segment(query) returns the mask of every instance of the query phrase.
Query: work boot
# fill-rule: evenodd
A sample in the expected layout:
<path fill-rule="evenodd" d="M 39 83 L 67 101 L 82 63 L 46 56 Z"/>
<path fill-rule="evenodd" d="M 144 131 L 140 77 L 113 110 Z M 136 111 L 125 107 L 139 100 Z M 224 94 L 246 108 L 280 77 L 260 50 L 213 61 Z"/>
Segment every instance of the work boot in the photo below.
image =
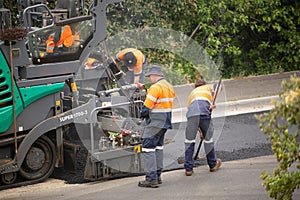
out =
<path fill-rule="evenodd" d="M 187 176 L 191 176 L 193 173 L 193 171 L 185 171 L 185 175 Z"/>
<path fill-rule="evenodd" d="M 146 180 L 144 181 L 139 181 L 138 186 L 141 187 L 147 187 L 154 188 L 158 188 L 159 186 L 157 181 L 155 181 L 151 182 Z"/>
<path fill-rule="evenodd" d="M 158 178 L 158 184 L 162 184 L 162 180 L 160 176 Z"/>
<path fill-rule="evenodd" d="M 220 167 L 222 162 L 221 159 L 218 158 L 216 162 L 216 165 L 212 168 L 210 168 L 210 172 L 214 172 L 218 170 Z"/>

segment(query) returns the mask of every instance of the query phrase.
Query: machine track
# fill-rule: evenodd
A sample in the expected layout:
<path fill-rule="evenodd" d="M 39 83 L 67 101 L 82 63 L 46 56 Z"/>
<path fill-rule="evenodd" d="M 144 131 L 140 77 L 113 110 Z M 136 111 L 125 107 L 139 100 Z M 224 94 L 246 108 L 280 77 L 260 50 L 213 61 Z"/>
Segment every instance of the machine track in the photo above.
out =
<path fill-rule="evenodd" d="M 45 181 L 48 177 L 41 177 L 41 178 L 33 180 L 29 180 L 23 181 L 21 180 L 18 182 L 6 185 L 0 185 L 0 190 L 9 189 L 10 189 L 23 186 L 30 185 L 38 183 Z"/>
<path fill-rule="evenodd" d="M 55 147 L 52 141 L 46 136 L 43 136 L 37 140 L 31 147 L 26 155 L 22 165 L 19 170 L 20 171 L 0 175 L 1 181 L 0 190 L 33 184 L 41 182 L 45 180 L 52 174 L 55 167 L 55 163 L 56 157 Z"/>

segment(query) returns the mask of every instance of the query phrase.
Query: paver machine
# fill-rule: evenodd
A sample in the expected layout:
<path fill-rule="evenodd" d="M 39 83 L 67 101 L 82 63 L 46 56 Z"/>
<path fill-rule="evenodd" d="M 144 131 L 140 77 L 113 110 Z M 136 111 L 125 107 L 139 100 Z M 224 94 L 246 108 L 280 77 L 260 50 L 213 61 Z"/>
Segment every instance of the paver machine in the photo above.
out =
<path fill-rule="evenodd" d="M 61 1 L 63 6 L 50 10 L 43 0 L 37 1 L 18 1 L 22 7 L 22 26 L 16 27 L 11 27 L 11 12 L 7 9 L 1 7 L 0 58 L 0 189 L 38 182 L 45 180 L 52 174 L 55 168 L 71 169 L 76 167 L 79 149 L 84 148 L 88 151 L 85 155 L 84 178 L 91 180 L 99 179 L 124 173 L 143 173 L 142 163 L 140 156 L 140 146 L 143 130 L 139 114 L 146 92 L 135 84 L 127 84 L 123 79 L 119 69 L 114 64 L 105 51 L 106 25 L 106 9 L 109 4 L 115 4 L 120 0 L 94 0 L 90 8 L 90 15 L 83 15 L 73 14 L 78 10 L 73 1 Z M 73 41 L 68 46 L 60 44 L 48 51 L 49 46 L 46 41 L 52 36 L 63 33 L 66 28 L 70 28 Z M 83 67 L 88 57 L 96 58 L 97 62 L 91 68 Z"/>

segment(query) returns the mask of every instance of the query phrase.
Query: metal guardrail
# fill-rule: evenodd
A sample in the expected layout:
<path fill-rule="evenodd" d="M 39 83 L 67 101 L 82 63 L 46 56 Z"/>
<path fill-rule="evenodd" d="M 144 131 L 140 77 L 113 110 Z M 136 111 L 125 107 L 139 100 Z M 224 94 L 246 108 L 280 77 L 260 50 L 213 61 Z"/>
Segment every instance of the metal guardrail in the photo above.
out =
<path fill-rule="evenodd" d="M 278 100 L 279 96 L 277 94 L 276 96 L 272 96 L 257 98 L 247 99 L 235 101 L 223 102 L 218 103 L 212 115 L 213 118 L 231 116 L 240 114 L 261 112 L 270 110 L 275 106 L 271 104 L 272 100 Z M 172 110 L 172 123 L 184 122 L 186 121 L 186 117 L 185 115 L 187 111 L 187 108 L 176 108 Z"/>

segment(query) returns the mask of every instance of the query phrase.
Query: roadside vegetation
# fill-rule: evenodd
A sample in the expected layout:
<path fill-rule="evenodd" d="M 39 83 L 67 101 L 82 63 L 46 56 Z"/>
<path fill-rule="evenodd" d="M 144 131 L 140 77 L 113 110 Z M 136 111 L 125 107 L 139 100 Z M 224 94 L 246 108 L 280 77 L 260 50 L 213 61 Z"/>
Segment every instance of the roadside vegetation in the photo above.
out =
<path fill-rule="evenodd" d="M 108 8 L 108 38 L 125 31 L 136 29 L 146 30 L 150 27 L 158 27 L 177 31 L 182 33 L 187 36 L 191 36 L 194 41 L 202 46 L 208 53 L 211 59 L 215 61 L 221 73 L 224 78 L 230 78 L 298 70 L 300 65 L 300 2 L 296 0 L 207 0 L 167 0 L 163 1 L 153 0 L 128 0 Z M 168 67 L 186 80 L 177 77 L 178 84 L 193 82 L 199 75 L 203 76 L 203 68 L 208 66 L 194 66 L 188 60 L 182 59 L 180 55 L 164 51 L 152 49 L 142 49 L 150 62 L 157 62 Z M 9 0 L 4 0 L 3 3 L 5 7 L 12 10 L 12 16 L 15 25 L 17 23 L 18 5 Z M 53 0 L 49 0 L 49 5 L 54 6 Z M 90 4 L 90 0 L 86 0 L 86 5 Z M 88 5 L 83 11 L 87 12 Z"/>
<path fill-rule="evenodd" d="M 189 36 L 195 31 L 192 39 L 205 48 L 213 60 L 217 61 L 220 70 L 224 78 L 230 78 L 298 70 L 300 65 L 300 2 L 295 0 L 222 0 L 182 0 L 178 1 L 170 0 L 163 1 L 153 0 L 136 0 L 132 1 L 126 1 L 119 6 L 117 10 L 112 11 L 109 18 L 114 20 L 109 25 L 109 34 L 114 34 L 125 30 L 129 30 L 137 28 L 144 30 L 150 27 L 158 27 L 175 30 Z M 194 82 L 194 80 L 201 71 L 198 70 L 203 66 L 191 66 L 188 60 L 182 60 L 179 55 L 170 56 L 168 52 L 162 53 L 147 49 L 145 51 L 149 60 L 158 59 L 167 66 L 171 66 L 180 73 L 184 74 L 187 82 Z"/>
<path fill-rule="evenodd" d="M 145 31 L 152 27 L 157 27 L 182 33 L 204 48 L 208 54 L 210 59 L 215 62 L 223 78 L 231 78 L 299 70 L 300 66 L 300 1 L 295 0 L 172 0 L 127 0 L 108 8 L 108 39 L 119 33 L 136 29 Z M 259 116 L 261 131 L 268 136 L 270 140 L 279 165 L 272 174 L 263 172 L 261 177 L 264 181 L 263 185 L 271 197 L 277 199 L 292 199 L 292 194 L 300 185 L 300 132 L 300 78 L 293 76 L 289 82 L 283 82 L 282 86 L 284 90 L 279 101 L 274 102 L 275 108 L 265 115 Z M 203 65 L 195 66 L 188 60 L 182 58 L 180 54 L 173 53 L 159 49 L 141 49 L 146 55 L 148 61 L 162 64 L 166 68 L 168 76 L 172 77 L 172 85 L 194 82 L 197 77 L 202 76 L 206 78 L 204 72 L 207 67 Z M 18 4 L 10 0 L 3 0 L 0 5 L 11 10 L 12 14 L 13 26 L 18 26 Z M 182 45 L 179 41 L 175 41 L 174 47 Z M 87 12 L 88 5 L 83 11 Z M 91 2 L 87 0 L 87 5 Z"/>
<path fill-rule="evenodd" d="M 300 78 L 292 75 L 290 82 L 282 81 L 283 92 L 280 95 L 280 99 L 274 103 L 275 107 L 269 112 L 263 115 L 257 116 L 260 122 L 261 131 L 268 137 L 272 144 L 272 149 L 278 161 L 278 167 L 274 169 L 273 173 L 265 172 L 267 171 L 262 172 L 261 179 L 264 179 L 263 186 L 268 192 L 269 196 L 275 199 L 281 199 L 288 200 L 292 199 L 294 191 L 300 188 L 300 106 Z"/>

